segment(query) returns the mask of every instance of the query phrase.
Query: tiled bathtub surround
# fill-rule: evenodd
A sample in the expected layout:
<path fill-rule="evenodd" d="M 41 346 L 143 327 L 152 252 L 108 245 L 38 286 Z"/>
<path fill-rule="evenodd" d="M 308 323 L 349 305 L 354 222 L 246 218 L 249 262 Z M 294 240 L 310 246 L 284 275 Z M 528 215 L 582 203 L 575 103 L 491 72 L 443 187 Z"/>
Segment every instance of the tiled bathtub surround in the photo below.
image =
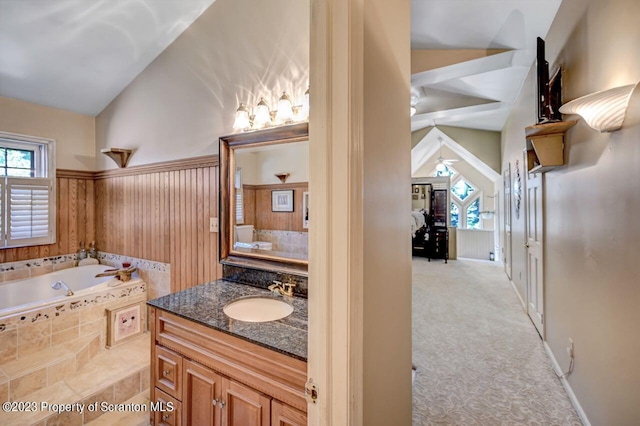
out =
<path fill-rule="evenodd" d="M 106 341 L 107 319 L 105 309 L 121 306 L 147 300 L 147 287 L 145 281 L 137 279 L 127 282 L 115 287 L 108 287 L 90 295 L 72 297 L 60 303 L 25 312 L 17 313 L 0 318 L 0 371 L 4 363 L 11 362 L 49 348 L 71 342 L 79 338 L 95 335 L 100 335 L 100 347 L 104 347 Z"/>
<path fill-rule="evenodd" d="M 55 271 L 68 268 L 75 266 L 76 260 L 76 254 L 64 255 L 13 262 L 9 262 L 0 264 L 0 282 L 10 281 L 18 279 L 23 279 L 41 275 Z"/>
<path fill-rule="evenodd" d="M 254 230 L 254 241 L 260 241 L 271 242 L 273 245 L 273 250 L 281 252 L 299 254 L 308 255 L 308 233 L 306 232 L 285 231 L 273 230 Z"/>
<path fill-rule="evenodd" d="M 223 278 L 227 280 L 266 289 L 273 281 L 288 282 L 294 282 L 298 285 L 293 289 L 295 294 L 303 297 L 307 297 L 308 289 L 308 278 L 296 275 L 247 268 L 229 265 L 223 265 Z"/>
<path fill-rule="evenodd" d="M 138 267 L 138 274 L 148 285 L 148 298 L 152 299 L 169 294 L 171 291 L 171 287 L 170 264 L 158 262 L 104 252 L 99 252 L 98 257 L 99 263 L 121 268 L 123 262 L 128 262 L 133 266 Z"/>

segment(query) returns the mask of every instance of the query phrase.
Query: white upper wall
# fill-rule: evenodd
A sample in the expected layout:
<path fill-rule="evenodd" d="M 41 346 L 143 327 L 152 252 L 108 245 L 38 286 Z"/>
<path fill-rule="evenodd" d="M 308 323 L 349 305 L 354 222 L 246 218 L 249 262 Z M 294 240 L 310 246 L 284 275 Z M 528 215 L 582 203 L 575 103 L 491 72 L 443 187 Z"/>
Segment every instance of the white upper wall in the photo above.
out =
<path fill-rule="evenodd" d="M 109 146 L 135 149 L 129 164 L 136 165 L 218 153 L 218 137 L 231 134 L 235 111 L 240 101 L 255 105 L 261 95 L 273 106 L 284 89 L 299 103 L 308 85 L 309 59 L 309 28 L 310 6 L 308 1 L 288 0 L 217 0 L 172 44 L 157 58 L 96 118 L 96 151 Z M 102 155 L 97 155 L 97 166 L 99 170 L 114 168 L 113 162 Z"/>
<path fill-rule="evenodd" d="M 242 168 L 242 174 L 243 184 L 257 185 L 270 184 L 280 184 L 280 179 L 274 175 L 277 173 L 289 173 L 286 183 L 309 182 L 309 141 L 298 142 L 274 145 L 260 148 L 235 149 L 235 158 L 236 166 Z"/>

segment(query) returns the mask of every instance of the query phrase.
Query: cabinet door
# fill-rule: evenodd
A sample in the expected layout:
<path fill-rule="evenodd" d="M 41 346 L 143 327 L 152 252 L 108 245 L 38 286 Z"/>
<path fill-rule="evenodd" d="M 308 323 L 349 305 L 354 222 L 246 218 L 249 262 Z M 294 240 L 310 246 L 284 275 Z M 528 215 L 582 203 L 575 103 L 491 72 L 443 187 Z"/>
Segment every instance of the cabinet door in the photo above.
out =
<path fill-rule="evenodd" d="M 181 387 L 182 377 L 182 358 L 180 355 L 160 346 L 156 346 L 156 358 L 154 363 L 155 367 L 153 372 L 154 376 L 154 386 L 175 398 L 180 399 L 182 391 Z"/>
<path fill-rule="evenodd" d="M 225 426 L 270 426 L 270 398 L 246 386 L 233 381 L 229 379 L 224 378 L 222 388 L 222 425 Z"/>
<path fill-rule="evenodd" d="M 280 402 L 276 400 L 272 400 L 271 409 L 272 407 L 271 426 L 307 426 L 307 418 L 306 414 L 294 408 Z"/>
<path fill-rule="evenodd" d="M 155 389 L 155 401 L 152 405 L 154 421 L 154 425 L 159 426 L 181 426 L 181 403 L 177 400 L 158 389 Z"/>
<path fill-rule="evenodd" d="M 183 367 L 184 371 L 183 386 L 184 387 L 182 404 L 183 416 L 183 424 L 197 426 L 213 425 L 220 426 L 220 417 L 218 405 L 221 386 L 221 376 L 209 369 L 197 363 L 185 359 Z"/>

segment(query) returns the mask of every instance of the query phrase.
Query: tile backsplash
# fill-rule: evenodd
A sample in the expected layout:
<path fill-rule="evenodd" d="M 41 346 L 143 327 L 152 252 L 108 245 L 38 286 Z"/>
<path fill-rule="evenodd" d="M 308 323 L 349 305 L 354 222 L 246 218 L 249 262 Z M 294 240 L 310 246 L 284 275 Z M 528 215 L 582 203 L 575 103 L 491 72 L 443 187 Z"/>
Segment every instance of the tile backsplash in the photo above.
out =
<path fill-rule="evenodd" d="M 273 246 L 272 250 L 285 253 L 291 253 L 295 254 L 308 255 L 308 233 L 306 232 L 271 230 L 254 230 L 254 241 L 260 241 L 271 242 Z"/>

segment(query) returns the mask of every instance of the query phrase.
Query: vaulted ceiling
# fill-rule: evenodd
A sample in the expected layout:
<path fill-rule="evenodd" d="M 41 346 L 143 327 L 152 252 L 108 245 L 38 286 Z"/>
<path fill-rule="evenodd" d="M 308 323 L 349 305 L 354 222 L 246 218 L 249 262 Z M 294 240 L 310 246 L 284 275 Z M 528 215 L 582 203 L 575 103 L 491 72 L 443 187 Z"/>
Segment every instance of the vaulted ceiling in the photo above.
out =
<path fill-rule="evenodd" d="M 545 37 L 562 0 L 429 0 L 425 1 L 413 0 L 411 15 L 412 71 L 412 102 L 418 111 L 412 118 L 412 131 L 435 125 L 444 125 L 496 131 L 502 130 L 514 102 L 535 59 L 536 37 Z"/>
<path fill-rule="evenodd" d="M 48 0 L 0 0 L 0 95 L 95 116 L 195 20 L 215 0 Z M 497 131 L 501 130 L 535 56 L 535 38 L 546 34 L 562 0 L 413 0 L 411 13 L 412 95 L 417 111 L 412 120 L 412 130 L 440 124 Z"/>

